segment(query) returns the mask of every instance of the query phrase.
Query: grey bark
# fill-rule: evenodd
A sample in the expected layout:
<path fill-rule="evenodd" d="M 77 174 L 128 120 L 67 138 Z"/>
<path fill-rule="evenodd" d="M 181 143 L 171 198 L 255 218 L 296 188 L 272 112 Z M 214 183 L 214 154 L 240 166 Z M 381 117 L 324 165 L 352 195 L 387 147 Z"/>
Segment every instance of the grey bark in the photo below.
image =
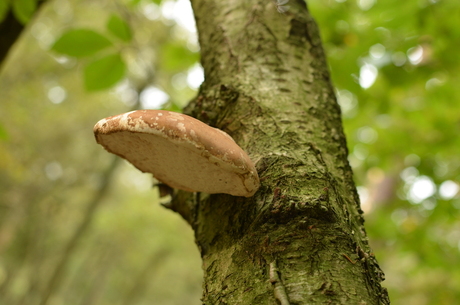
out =
<path fill-rule="evenodd" d="M 198 95 L 184 111 L 189 114 L 230 134 L 248 153 L 256 164 L 261 180 L 261 189 L 251 198 L 242 198 L 219 194 L 214 195 L 179 193 L 171 204 L 171 208 L 179 212 L 193 227 L 203 260 L 204 280 L 203 304 L 389 304 L 387 292 L 380 284 L 384 277 L 368 245 L 362 213 L 347 156 L 347 146 L 341 123 L 340 110 L 335 97 L 317 27 L 302 0 L 292 0 L 287 3 L 290 7 L 285 13 L 278 13 L 276 2 L 269 0 L 237 0 L 229 1 L 191 0 L 197 22 L 205 79 Z"/>

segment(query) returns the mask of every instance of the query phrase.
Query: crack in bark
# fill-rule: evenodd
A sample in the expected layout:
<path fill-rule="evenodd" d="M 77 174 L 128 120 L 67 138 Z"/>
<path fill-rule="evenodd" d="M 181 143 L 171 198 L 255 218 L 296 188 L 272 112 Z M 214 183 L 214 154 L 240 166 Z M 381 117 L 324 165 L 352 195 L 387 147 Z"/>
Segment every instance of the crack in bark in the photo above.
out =
<path fill-rule="evenodd" d="M 274 260 L 274 261 L 270 263 L 270 272 L 269 270 L 270 282 L 273 287 L 275 299 L 279 301 L 281 305 L 290 305 L 290 304 L 286 291 L 285 287 L 280 278 L 276 260 Z"/>

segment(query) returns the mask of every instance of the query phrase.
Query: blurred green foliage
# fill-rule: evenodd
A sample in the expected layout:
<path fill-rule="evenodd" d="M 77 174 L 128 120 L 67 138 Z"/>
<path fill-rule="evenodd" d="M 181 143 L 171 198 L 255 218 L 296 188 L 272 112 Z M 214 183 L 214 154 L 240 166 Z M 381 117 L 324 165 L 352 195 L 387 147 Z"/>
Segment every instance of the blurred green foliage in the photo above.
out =
<path fill-rule="evenodd" d="M 460 62 L 456 50 L 460 44 L 460 29 L 455 23 L 460 16 L 460 2 L 453 0 L 412 0 L 406 1 L 348 0 L 310 0 L 308 5 L 320 28 L 334 83 L 338 92 L 338 100 L 342 108 L 345 129 L 347 136 L 351 162 L 366 214 L 366 226 L 372 247 L 387 277 L 383 285 L 388 287 L 392 301 L 396 304 L 455 304 L 460 297 L 460 274 L 454 271 L 460 256 L 460 198 L 458 189 L 460 181 L 460 87 L 455 85 L 460 79 Z M 365 72 L 376 78 L 369 87 L 363 88 Z"/>
<path fill-rule="evenodd" d="M 179 41 L 168 41 L 162 45 L 159 56 L 164 59 L 160 64 L 160 69 L 171 72 L 179 72 L 184 70 L 196 63 L 198 61 L 199 57 L 197 53 L 192 51 L 186 47 Z M 177 60 L 181 58 L 183 60 Z"/>
<path fill-rule="evenodd" d="M 0 1 L 0 22 L 3 21 L 6 16 L 8 12 L 9 7 L 9 1 Z"/>
<path fill-rule="evenodd" d="M 60 0 L 44 5 L 21 39 L 10 52 L 10 56 L 3 65 L 0 77 L 0 266 L 0 304 L 43 304 L 44 295 L 50 294 L 46 304 L 200 304 L 201 288 L 201 262 L 191 229 L 178 215 L 162 207 L 150 176 L 141 173 L 125 162 L 120 162 L 111 173 L 113 158 L 95 143 L 92 128 L 99 119 L 142 106 L 140 95 L 147 86 L 154 86 L 166 92 L 170 98 L 165 107 L 175 108 L 186 103 L 196 91 L 188 87 L 185 79 L 189 65 L 180 65 L 185 69 L 174 87 L 172 80 L 178 72 L 159 71 L 158 66 L 162 59 L 157 56 L 165 40 L 182 41 L 183 48 L 187 48 L 187 40 L 169 34 L 178 26 L 158 14 L 154 20 L 146 17 L 146 8 L 160 13 L 160 8 L 151 2 L 128 8 L 123 2 Z M 56 41 L 83 29 L 92 31 L 67 42 L 61 49 L 51 50 Z M 85 83 L 92 89 L 111 86 L 110 90 L 87 93 Z M 80 50 L 76 43 L 86 46 Z"/>
<path fill-rule="evenodd" d="M 35 12 L 37 4 L 37 0 L 13 0 L 15 1 L 10 1 L 13 12 L 15 16 L 22 24 L 26 24 L 31 18 Z M 7 3 L 8 1 L 2 0 Z"/>
<path fill-rule="evenodd" d="M 113 164 L 109 155 L 95 144 L 91 127 L 101 118 L 147 105 L 142 96 L 152 87 L 164 92 L 170 98 L 162 107 L 179 111 L 196 92 L 187 80 L 199 57 L 195 34 L 184 29 L 166 12 L 172 1 L 128 1 L 60 0 L 44 5 L 4 64 L 0 76 L 0 261 L 0 304 L 39 304 L 46 291 L 51 291 L 49 304 L 198 304 L 201 293 L 200 259 L 191 231 L 178 215 L 160 207 L 157 193 L 149 177 L 123 162 L 108 170 Z M 409 0 L 405 1 L 349 0 L 309 0 L 308 7 L 319 24 L 347 134 L 350 157 L 361 198 L 371 245 L 388 279 L 384 283 L 394 304 L 455 304 L 460 297 L 460 274 L 454 270 L 460 258 L 459 136 L 460 130 L 460 100 L 458 47 L 460 43 L 460 3 L 456 0 Z M 65 263 L 56 285 L 50 284 L 64 258 Z"/>
<path fill-rule="evenodd" d="M 109 37 L 106 37 L 91 29 L 79 28 L 75 28 L 66 31 L 55 41 L 51 49 L 60 54 L 77 58 L 90 57 L 94 59 L 85 65 L 83 75 L 84 79 L 85 89 L 89 91 L 105 90 L 113 86 L 125 77 L 126 65 L 121 55 L 117 50 L 115 54 L 106 54 L 101 57 L 94 56 L 103 50 L 114 46 Z M 106 28 L 112 35 L 126 43 L 131 41 L 132 37 L 132 31 L 128 23 L 119 16 L 115 14 L 111 14 L 106 23 Z"/>

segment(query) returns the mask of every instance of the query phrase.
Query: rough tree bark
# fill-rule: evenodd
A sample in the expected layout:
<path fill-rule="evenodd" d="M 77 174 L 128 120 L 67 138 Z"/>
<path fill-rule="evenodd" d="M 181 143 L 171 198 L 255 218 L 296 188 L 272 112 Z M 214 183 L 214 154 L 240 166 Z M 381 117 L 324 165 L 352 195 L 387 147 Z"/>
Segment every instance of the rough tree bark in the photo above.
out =
<path fill-rule="evenodd" d="M 198 194 L 194 197 L 180 191 L 171 203 L 171 208 L 181 214 L 193 227 L 203 261 L 204 279 L 203 304 L 390 304 L 387 292 L 380 284 L 384 277 L 368 245 L 362 213 L 347 156 L 347 146 L 341 123 L 340 110 L 335 97 L 317 27 L 303 0 L 292 0 L 287 3 L 290 7 L 285 13 L 279 13 L 273 0 L 235 0 L 229 1 L 191 0 L 197 22 L 205 79 L 198 95 L 184 112 L 227 132 L 244 148 L 256 163 L 262 186 L 253 198 Z"/>

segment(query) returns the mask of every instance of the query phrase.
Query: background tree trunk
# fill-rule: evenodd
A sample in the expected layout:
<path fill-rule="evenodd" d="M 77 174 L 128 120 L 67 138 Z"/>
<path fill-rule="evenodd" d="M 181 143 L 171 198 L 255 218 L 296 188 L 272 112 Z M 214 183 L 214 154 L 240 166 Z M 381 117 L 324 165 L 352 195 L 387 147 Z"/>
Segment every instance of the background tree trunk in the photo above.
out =
<path fill-rule="evenodd" d="M 22 31 L 24 27 L 14 16 L 12 10 L 9 10 L 4 20 L 0 24 L 0 64 L 2 63 L 11 47 L 17 39 Z"/>
<path fill-rule="evenodd" d="M 276 2 L 265 0 L 214 1 L 208 0 L 191 0 L 197 22 L 205 80 L 196 99 L 188 106 L 185 112 L 227 132 L 244 148 L 256 163 L 262 186 L 253 198 L 242 198 L 225 195 L 203 195 L 193 198 L 182 192 L 175 197 L 171 207 L 187 219 L 193 227 L 203 260 L 204 280 L 203 304 L 389 304 L 387 292 L 380 284 L 384 277 L 368 245 L 358 197 L 347 158 L 348 154 L 338 106 L 331 83 L 317 27 L 302 0 L 290 0 L 286 13 L 278 13 Z"/>
<path fill-rule="evenodd" d="M 25 26 L 14 16 L 13 10 L 11 7 L 6 14 L 5 18 L 0 22 L 0 66 L 1 66 L 13 44 L 17 41 Z M 37 12 L 40 7 L 46 0 L 41 1 L 37 1 L 36 7 Z"/>

